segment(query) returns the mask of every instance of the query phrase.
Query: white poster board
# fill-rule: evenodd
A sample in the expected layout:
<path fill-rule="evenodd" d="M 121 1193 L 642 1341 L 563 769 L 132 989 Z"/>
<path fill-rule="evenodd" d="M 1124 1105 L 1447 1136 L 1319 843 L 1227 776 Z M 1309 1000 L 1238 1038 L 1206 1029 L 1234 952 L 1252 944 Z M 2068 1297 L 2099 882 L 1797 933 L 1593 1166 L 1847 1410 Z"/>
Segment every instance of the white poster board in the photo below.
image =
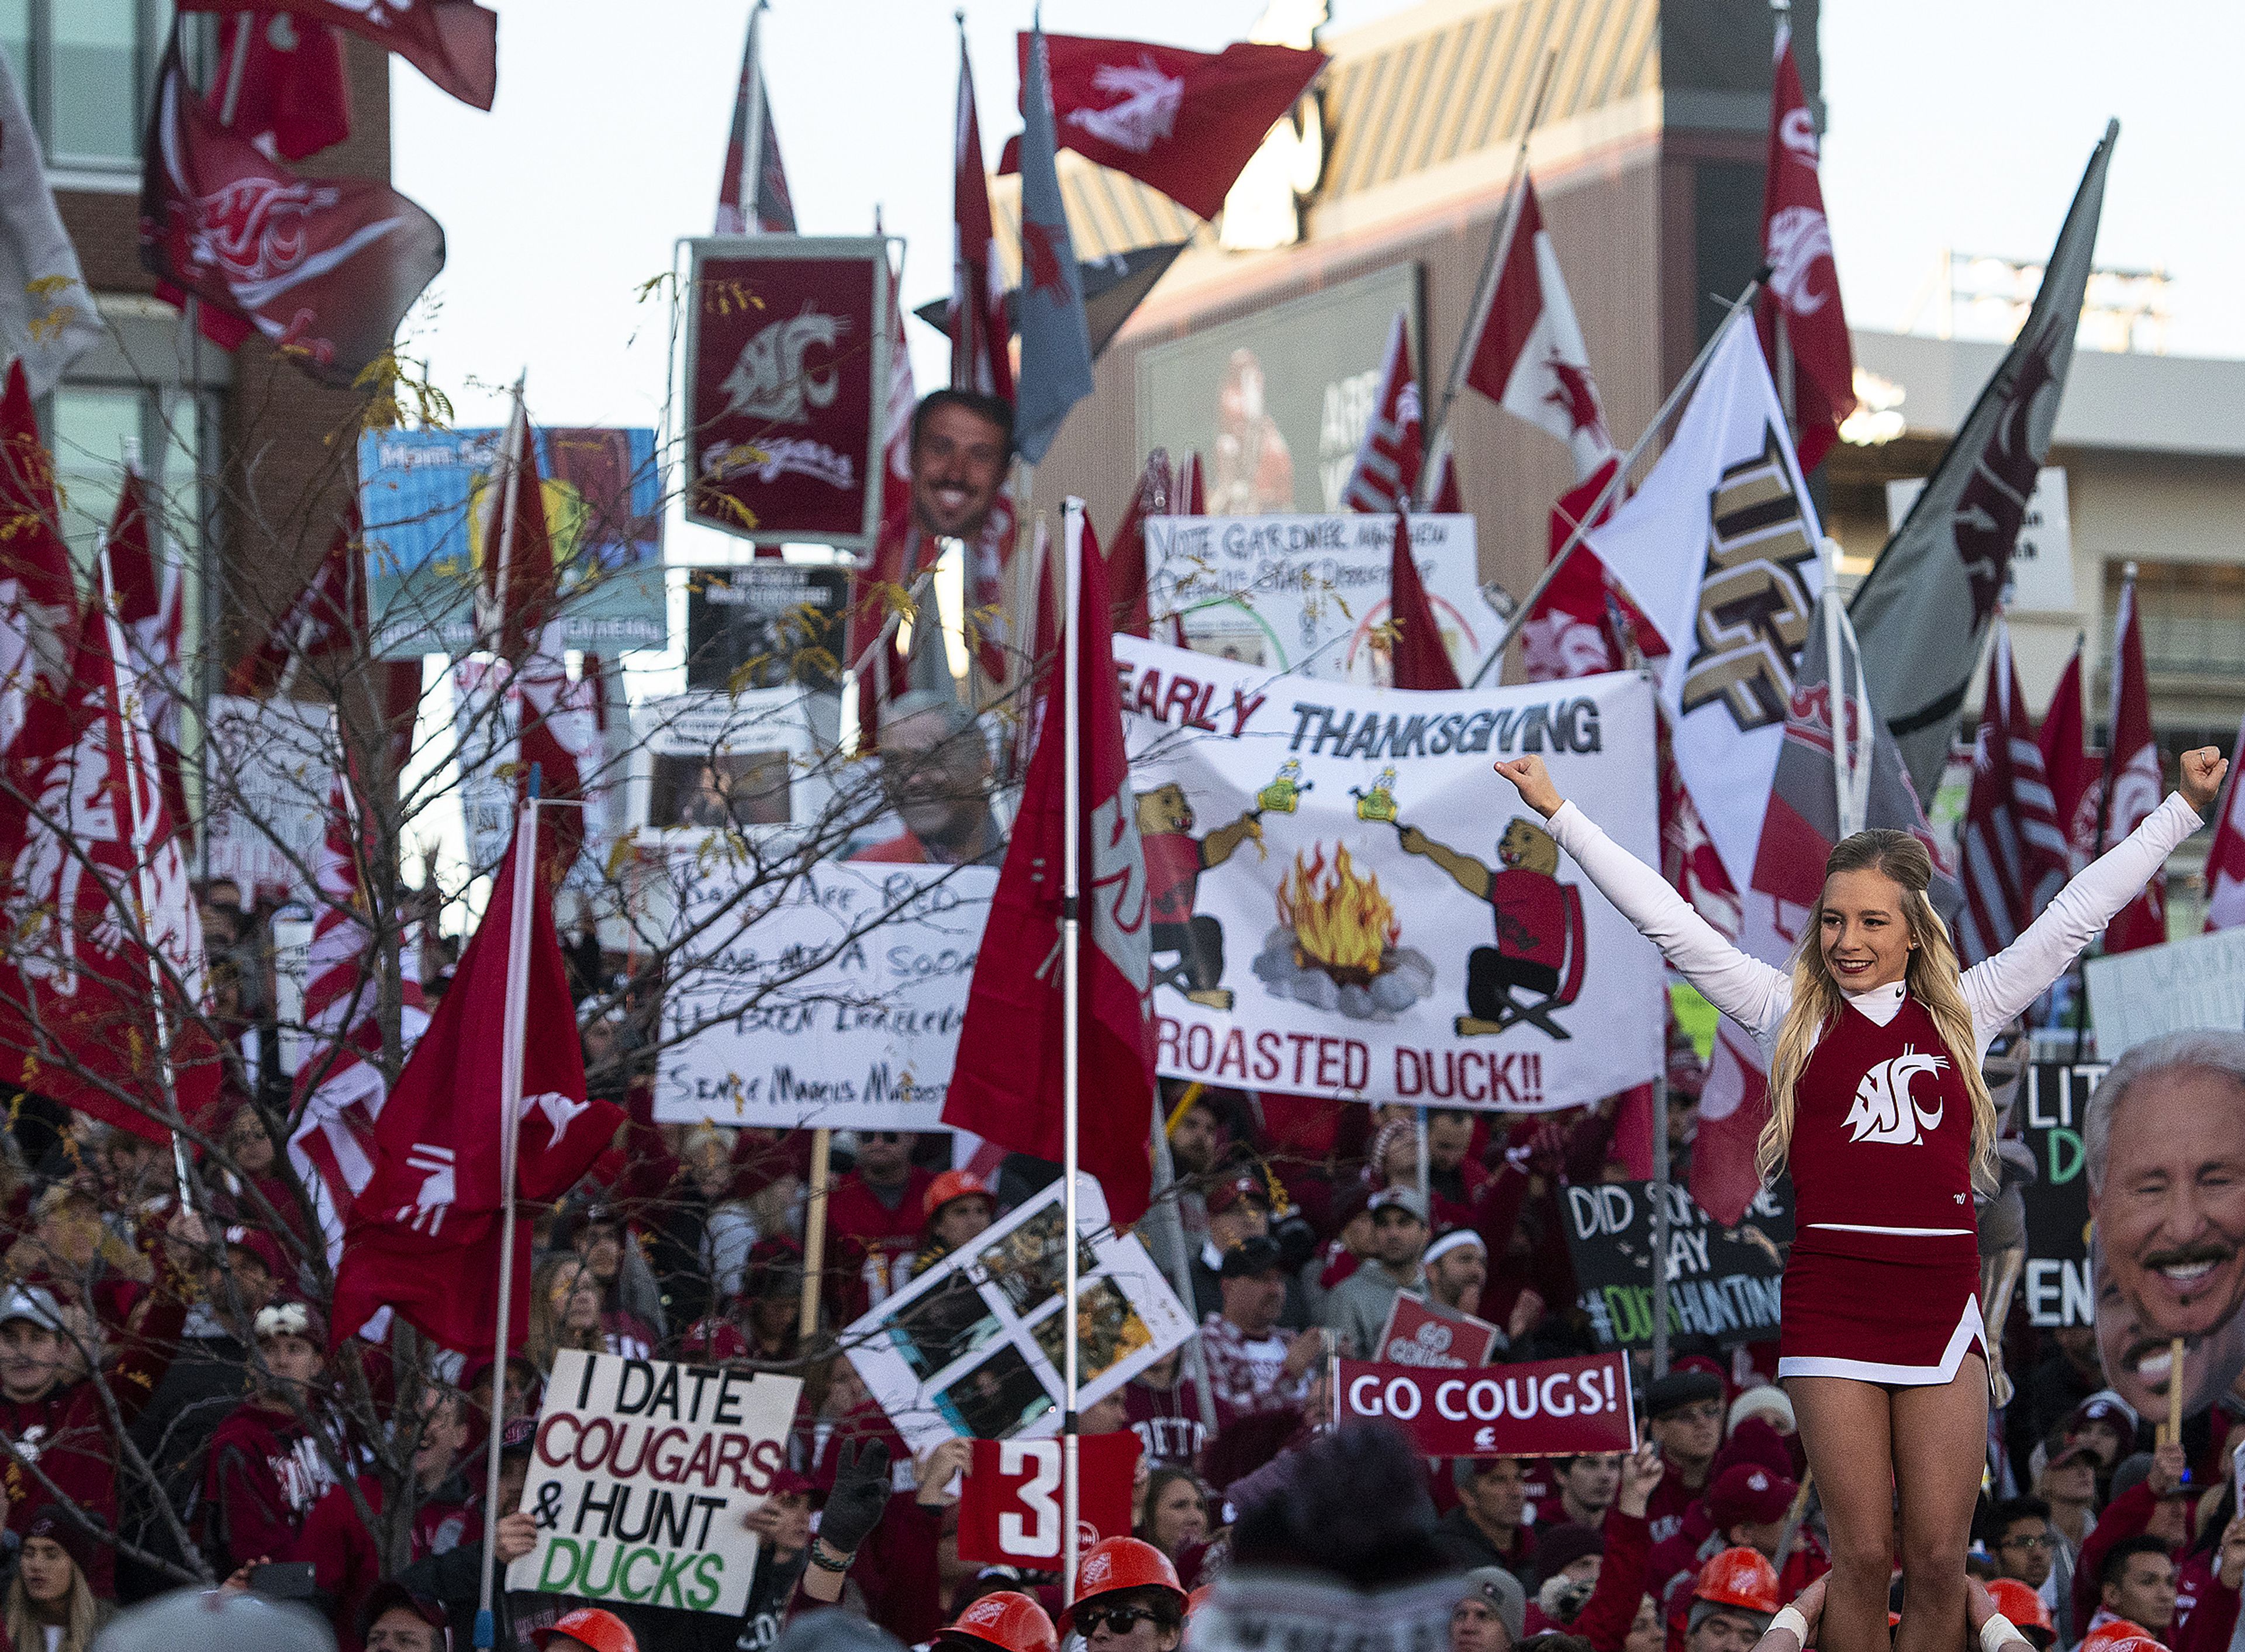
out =
<path fill-rule="evenodd" d="M 651 831 L 705 837 L 714 830 L 799 826 L 817 821 L 831 802 L 832 787 L 824 770 L 810 718 L 810 696 L 798 687 L 728 694 L 719 691 L 694 691 L 648 700 L 633 711 L 634 728 L 650 764 L 646 806 L 639 814 Z"/>
<path fill-rule="evenodd" d="M 2011 612 L 2072 613 L 2076 606 L 2066 474 L 2062 466 L 2042 466 L 2027 504 L 2018 538 L 2009 565 L 2003 600 Z M 1923 477 L 1889 481 L 1886 485 L 1889 533 L 1898 528 L 1926 483 Z"/>
<path fill-rule="evenodd" d="M 2169 1032 L 2202 1029 L 2238 1030 L 2245 1027 L 2245 926 L 2179 939 L 2156 946 L 2089 959 L 2085 968 L 2099 1060 L 2109 1062 L 2136 1045 Z"/>
<path fill-rule="evenodd" d="M 277 696 L 265 701 L 220 695 L 211 701 L 212 787 L 206 827 L 210 877 L 234 880 L 245 897 L 311 902 L 315 894 L 306 871 L 315 864 L 325 831 L 336 759 L 333 708 Z"/>
<path fill-rule="evenodd" d="M 1051 1434 L 1060 1425 L 1062 1404 L 1064 1187 L 1056 1181 L 956 1253 L 849 1326 L 842 1344 L 872 1393 L 915 1456 L 953 1436 L 998 1439 Z M 1191 1317 L 1135 1236 L 1107 1233 L 1106 1203 L 1095 1179 L 1079 1175 L 1079 1412 L 1187 1341 L 1195 1329 Z"/>
<path fill-rule="evenodd" d="M 1240 517 L 1153 517 L 1144 524 L 1152 634 L 1168 639 L 1170 616 L 1177 616 L 1187 647 L 1275 673 L 1370 686 L 1393 680 L 1388 658 L 1374 643 L 1387 617 L 1394 519 L 1390 514 L 1339 513 Z M 1475 518 L 1431 514 L 1410 518 L 1414 557 L 1449 655 L 1462 680 L 1470 678 L 1502 630 L 1502 622 L 1479 590 Z"/>
<path fill-rule="evenodd" d="M 995 869 L 830 862 L 772 874 L 773 888 L 757 889 L 754 867 L 740 860 L 682 850 L 667 863 L 675 901 L 673 983 L 664 992 L 662 1045 L 653 1110 L 659 1122 L 918 1130 L 937 1128 L 996 874 Z"/>
<path fill-rule="evenodd" d="M 775 1473 L 785 1468 L 788 1435 L 802 1385 L 795 1377 L 567 1351 L 558 1353 L 545 1393 L 521 1506 L 539 1520 L 538 1546 L 508 1568 L 507 1588 L 736 1616 L 746 1608 L 759 1545 L 744 1518 L 768 1498 Z"/>
<path fill-rule="evenodd" d="M 1652 687 L 1631 673 L 1462 693 L 1409 693 L 1304 680 L 1118 635 L 1115 647 L 1140 839 L 1146 856 L 1156 1064 L 1160 1074 L 1248 1089 L 1414 1105 L 1538 1112 L 1590 1103 L 1652 1079 L 1662 1067 L 1665 991 L 1660 955 L 1563 855 L 1541 820 L 1490 768 L 1496 758 L 1541 754 L 1561 791 L 1641 861 L 1657 864 Z"/>

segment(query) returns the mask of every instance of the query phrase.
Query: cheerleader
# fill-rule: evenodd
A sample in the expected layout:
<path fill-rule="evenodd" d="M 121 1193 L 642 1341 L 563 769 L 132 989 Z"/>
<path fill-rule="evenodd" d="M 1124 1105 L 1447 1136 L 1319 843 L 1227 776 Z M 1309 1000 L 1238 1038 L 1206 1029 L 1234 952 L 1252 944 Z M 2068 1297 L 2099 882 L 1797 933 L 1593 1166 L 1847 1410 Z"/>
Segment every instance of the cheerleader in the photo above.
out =
<path fill-rule="evenodd" d="M 1821 1622 L 1820 1652 L 1886 1652 L 1889 1553 L 1898 1498 L 1905 1603 L 1895 1652 L 1955 1652 L 1966 1625 L 1965 1550 L 1987 1447 L 1987 1335 L 1978 1307 L 1973 1190 L 1994 1185 L 1995 1112 L 1979 1067 L 1987 1044 L 2058 978 L 2210 810 L 2228 764 L 2210 747 L 2182 755 L 2180 787 L 2128 836 L 2069 884 L 2010 948 L 1962 973 L 1944 926 L 1925 896 L 1933 868 L 1927 850 L 1908 832 L 1876 829 L 1851 835 L 1830 853 L 1817 912 L 1787 972 L 1747 956 L 1725 940 L 1666 884 L 1560 796 L 1539 757 L 1496 764 L 1597 888 L 1719 1009 L 1755 1038 L 1765 1053 L 1770 1115 L 1760 1139 L 1757 1166 L 1767 1181 L 1788 1167 L 1794 1181 L 1796 1239 L 1785 1272 L 1780 1367 L 1828 1520 L 1834 1567 Z"/>

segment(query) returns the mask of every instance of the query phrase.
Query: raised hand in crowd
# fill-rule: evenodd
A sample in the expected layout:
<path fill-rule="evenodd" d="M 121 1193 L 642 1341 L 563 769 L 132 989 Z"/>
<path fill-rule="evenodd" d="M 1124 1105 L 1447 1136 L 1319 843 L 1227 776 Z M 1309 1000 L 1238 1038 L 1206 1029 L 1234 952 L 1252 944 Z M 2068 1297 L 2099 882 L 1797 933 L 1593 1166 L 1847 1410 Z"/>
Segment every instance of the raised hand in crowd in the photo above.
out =
<path fill-rule="evenodd" d="M 890 1451 L 885 1440 L 871 1439 L 844 1445 L 838 1458 L 836 1479 L 822 1513 L 819 1528 L 808 1552 L 810 1564 L 802 1581 L 803 1593 L 812 1600 L 830 1605 L 841 1598 L 845 1574 L 854 1556 L 881 1520 L 891 1492 Z"/>
<path fill-rule="evenodd" d="M 2182 752 L 2179 760 L 2178 789 L 2195 812 L 2204 818 L 2216 800 L 2228 765 L 2216 747 L 2208 746 Z"/>
<path fill-rule="evenodd" d="M 1648 1439 L 1633 1452 L 1624 1459 L 1616 1504 L 1624 1514 L 1639 1520 L 1645 1518 L 1651 1497 L 1665 1474 L 1665 1466 L 1658 1445 Z"/>
<path fill-rule="evenodd" d="M 1542 757 L 1530 755 L 1516 759 L 1496 761 L 1495 771 L 1515 785 L 1523 802 L 1546 820 L 1555 814 L 1564 801 L 1551 780 Z"/>
<path fill-rule="evenodd" d="M 2183 1446 L 2178 1440 L 2167 1440 L 2155 1448 L 2146 1478 L 2155 1497 L 2170 1497 L 2181 1492 L 2188 1483 L 2187 1459 Z"/>
<path fill-rule="evenodd" d="M 1505 1329 L 1508 1341 L 1516 1343 L 1525 1337 L 1541 1319 L 1545 1307 L 1544 1299 L 1531 1286 L 1523 1289 L 1508 1318 Z"/>
<path fill-rule="evenodd" d="M 958 1493 L 952 1489 L 954 1482 L 967 1469 L 971 1459 L 973 1441 L 968 1438 L 956 1437 L 944 1440 L 919 1457 L 915 1466 L 918 1489 L 915 1500 L 925 1508 L 945 1508 L 958 1500 Z"/>
<path fill-rule="evenodd" d="M 501 1516 L 496 1524 L 494 1552 L 500 1565 L 505 1567 L 531 1553 L 536 1547 L 538 1528 L 535 1517 L 519 1510 Z"/>
<path fill-rule="evenodd" d="M 1327 1350 L 1327 1336 L 1324 1328 L 1312 1325 L 1298 1334 L 1288 1348 L 1282 1369 L 1285 1378 L 1292 1379 L 1299 1378 L 1320 1362 Z"/>

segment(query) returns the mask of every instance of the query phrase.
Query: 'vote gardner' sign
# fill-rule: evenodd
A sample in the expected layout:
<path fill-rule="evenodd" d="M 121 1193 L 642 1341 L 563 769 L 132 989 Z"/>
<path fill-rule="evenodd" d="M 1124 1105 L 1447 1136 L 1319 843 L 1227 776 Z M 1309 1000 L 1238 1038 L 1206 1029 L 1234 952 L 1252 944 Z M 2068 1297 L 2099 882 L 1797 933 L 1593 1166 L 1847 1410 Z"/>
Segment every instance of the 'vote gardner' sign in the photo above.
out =
<path fill-rule="evenodd" d="M 758 1541 L 744 1520 L 768 1497 L 774 1473 L 784 1465 L 786 1436 L 802 1384 L 793 1378 L 566 1351 L 558 1354 L 541 1411 L 523 1504 L 539 1526 L 537 1547 L 509 1568 L 507 1588 L 738 1616 L 745 1610 Z"/>

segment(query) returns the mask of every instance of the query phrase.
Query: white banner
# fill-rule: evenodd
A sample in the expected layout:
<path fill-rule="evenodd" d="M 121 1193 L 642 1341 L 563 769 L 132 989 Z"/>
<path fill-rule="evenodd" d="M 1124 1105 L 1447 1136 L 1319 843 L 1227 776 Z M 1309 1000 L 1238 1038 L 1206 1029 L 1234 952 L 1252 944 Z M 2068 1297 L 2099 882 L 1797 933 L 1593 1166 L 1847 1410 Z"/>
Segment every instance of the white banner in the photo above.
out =
<path fill-rule="evenodd" d="M 1365 689 L 1301 680 L 1118 636 L 1115 646 L 1149 887 L 1159 1072 L 1224 1085 L 1365 1100 L 1540 1111 L 1590 1102 L 1652 1079 L 1664 1060 L 1660 957 L 1563 856 L 1539 819 L 1490 768 L 1497 757 L 1543 755 L 1561 789 L 1639 858 L 1656 864 L 1652 691 L 1631 674 L 1446 694 Z"/>
<path fill-rule="evenodd" d="M 1391 513 L 1238 517 L 1154 517 L 1145 523 L 1150 609 L 1155 635 L 1167 637 L 1169 616 L 1177 615 L 1189 648 L 1296 676 L 1373 686 L 1393 680 L 1389 657 L 1373 643 L 1387 619 L 1394 518 Z M 1502 631 L 1502 622 L 1479 591 L 1475 518 L 1431 515 L 1410 518 L 1414 557 L 1452 662 L 1463 680 L 1472 675 Z"/>
<path fill-rule="evenodd" d="M 2245 928 L 2233 928 L 2088 960 L 2085 972 L 2099 1059 L 2109 1063 L 2140 1043 L 2171 1032 L 2204 1029 L 2236 1030 L 2245 1026 Z"/>
<path fill-rule="evenodd" d="M 802 1385 L 797 1378 L 565 1350 L 559 1353 L 546 1391 L 521 1506 L 538 1520 L 538 1546 L 508 1568 L 507 1588 L 737 1616 L 746 1608 L 759 1545 L 745 1518 L 768 1498 L 775 1473 L 785 1468 L 788 1435 Z"/>
<path fill-rule="evenodd" d="M 1671 714 L 1676 765 L 1735 888 L 1747 889 L 1794 685 L 1794 671 L 1822 582 L 1820 526 L 1750 320 L 1732 322 L 1661 457 L 1638 492 L 1585 539 L 1670 646 L 1661 693 Z"/>
<path fill-rule="evenodd" d="M 938 1127 L 970 981 L 997 876 L 994 869 L 823 862 L 801 873 L 766 873 L 770 888 L 756 889 L 753 865 L 698 851 L 672 856 L 674 981 L 663 997 L 663 1052 L 657 1077 L 654 1116 L 661 1122 L 924 1131 Z"/>
<path fill-rule="evenodd" d="M 310 904 L 315 897 L 309 875 L 323 838 L 336 761 L 333 708 L 279 697 L 266 701 L 221 695 L 210 703 L 210 737 L 215 758 L 207 827 L 209 877 L 234 880 L 248 903 L 260 894 Z"/>
<path fill-rule="evenodd" d="M 871 1392 L 915 1455 L 953 1436 L 997 1439 L 1051 1434 L 1061 1423 L 1062 1400 L 1064 1187 L 1057 1181 L 848 1328 L 842 1344 Z M 1107 1232 L 1109 1213 L 1095 1180 L 1079 1176 L 1079 1412 L 1184 1344 L 1194 1331 L 1193 1321 L 1136 1236 Z"/>
<path fill-rule="evenodd" d="M 818 749 L 809 715 L 811 697 L 798 687 L 741 692 L 692 691 L 644 701 L 633 714 L 634 728 L 651 762 L 645 819 L 650 830 L 706 832 L 730 828 L 780 827 L 815 823 L 831 802 L 832 785 L 818 765 Z"/>

